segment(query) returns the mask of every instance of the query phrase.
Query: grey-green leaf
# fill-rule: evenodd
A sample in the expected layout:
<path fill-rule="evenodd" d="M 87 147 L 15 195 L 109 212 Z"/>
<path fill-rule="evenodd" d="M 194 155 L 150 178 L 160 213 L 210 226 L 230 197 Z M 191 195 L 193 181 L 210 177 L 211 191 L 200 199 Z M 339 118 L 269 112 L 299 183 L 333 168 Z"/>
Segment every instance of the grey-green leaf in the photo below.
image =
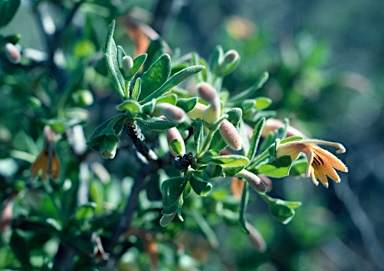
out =
<path fill-rule="evenodd" d="M 114 85 L 115 86 L 117 90 L 119 95 L 124 98 L 128 98 L 126 94 L 125 93 L 124 88 L 125 82 L 122 74 L 121 74 L 117 58 L 117 49 L 116 44 L 113 38 L 114 31 L 115 27 L 115 21 L 111 21 L 113 22 L 110 24 L 106 43 L 104 55 L 109 73 L 111 75 Z"/>

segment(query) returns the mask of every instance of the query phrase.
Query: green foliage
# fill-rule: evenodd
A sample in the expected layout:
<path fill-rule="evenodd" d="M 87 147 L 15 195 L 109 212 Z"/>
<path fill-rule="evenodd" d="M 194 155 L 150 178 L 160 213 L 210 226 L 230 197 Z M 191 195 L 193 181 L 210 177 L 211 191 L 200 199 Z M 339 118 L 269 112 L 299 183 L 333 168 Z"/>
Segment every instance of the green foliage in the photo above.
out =
<path fill-rule="evenodd" d="M 42 60 L 23 53 L 20 63 L 6 61 L 0 65 L 0 90 L 4 92 L 0 132 L 1 221 L 4 232 L 0 248 L 0 268 L 10 270 L 102 270 L 114 264 L 120 270 L 130 270 L 129 261 L 133 261 L 143 269 L 160 270 L 183 268 L 197 268 L 202 261 L 192 258 L 193 253 L 180 250 L 180 232 L 201 233 L 212 248 L 220 249 L 222 240 L 217 235 L 216 228 L 224 223 L 249 236 L 254 242 L 261 241 L 250 223 L 254 215 L 248 207 L 257 197 L 264 200 L 261 206 L 268 207 L 270 215 L 283 224 L 290 223 L 301 203 L 297 201 L 286 201 L 269 196 L 272 186 L 258 175 L 278 178 L 301 175 L 308 169 L 308 161 L 301 156 L 293 161 L 290 155 L 278 156 L 278 149 L 286 143 L 303 140 L 301 136 L 287 137 L 290 127 L 287 119 L 280 127 L 269 128 L 266 121 L 277 113 L 267 109 L 274 106 L 273 100 L 261 93 L 270 73 L 264 72 L 236 95 L 225 83 L 241 66 L 244 59 L 236 50 L 225 50 L 218 45 L 209 61 L 196 53 L 183 54 L 172 52 L 161 38 L 155 36 L 147 37 L 148 32 L 137 34 L 142 24 L 124 26 L 136 33 L 135 48 L 139 52 L 135 57 L 119 29 L 124 27 L 120 20 L 110 22 L 112 17 L 127 13 L 129 7 L 103 1 L 64 3 L 52 0 L 52 6 L 62 8 L 65 19 L 53 34 L 45 32 L 47 47 Z M 0 1 L 0 28 L 9 23 L 20 6 L 20 1 Z M 209 83 L 216 92 L 218 104 L 209 104 L 196 94 L 195 87 L 202 82 Z M 19 51 L 22 41 L 17 34 L 0 38 L 1 47 L 9 41 Z M 80 11 L 85 24 L 81 31 L 72 21 L 72 16 Z M 305 65 L 314 66 L 321 60 L 310 54 Z M 219 115 L 213 121 L 203 113 L 211 109 Z M 170 128 L 180 134 L 180 138 L 166 138 Z M 30 168 L 36 167 L 48 176 L 45 181 Z M 76 45 L 67 37 L 82 35 Z M 41 0 L 34 3 L 35 12 L 40 9 Z M 237 141 L 241 143 L 239 148 L 233 147 Z M 64 59 L 62 63 L 58 60 L 61 53 Z M 231 128 L 223 129 L 225 123 Z M 61 173 L 53 177 L 56 170 Z M 142 43 L 148 42 L 144 49 Z"/>

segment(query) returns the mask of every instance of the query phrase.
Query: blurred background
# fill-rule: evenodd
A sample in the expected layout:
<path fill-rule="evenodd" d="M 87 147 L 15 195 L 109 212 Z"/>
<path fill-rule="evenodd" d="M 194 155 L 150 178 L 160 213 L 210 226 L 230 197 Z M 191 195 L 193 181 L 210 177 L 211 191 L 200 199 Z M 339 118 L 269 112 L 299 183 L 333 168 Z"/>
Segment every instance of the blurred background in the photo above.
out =
<path fill-rule="evenodd" d="M 253 194 L 251 199 L 249 220 L 265 238 L 268 248 L 264 253 L 257 252 L 237 227 L 217 227 L 221 250 L 212 252 L 202 259 L 202 270 L 384 270 L 384 165 L 384 141 L 382 135 L 384 131 L 384 91 L 384 5 L 384 1 L 277 0 L 209 1 L 199 0 L 129 1 L 89 1 L 83 8 L 88 17 L 75 17 L 74 22 L 81 32 L 99 37 L 100 43 L 90 44 L 85 54 L 93 54 L 102 49 L 110 20 L 129 12 L 134 18 L 152 26 L 163 38 L 173 50 L 179 48 L 182 54 L 194 51 L 208 59 L 218 44 L 226 50 L 235 49 L 240 53 L 242 60 L 237 70 L 225 80 L 224 85 L 231 92 L 235 93 L 245 89 L 254 82 L 263 71 L 270 72 L 270 78 L 260 93 L 273 99 L 272 107 L 280 118 L 289 117 L 291 123 L 311 137 L 340 142 L 347 148 L 347 153 L 339 156 L 349 168 L 349 174 L 341 174 L 341 184 L 331 183 L 329 188 L 315 187 L 309 179 L 286 178 L 274 181 L 274 189 L 270 194 L 289 200 L 297 200 L 303 203 L 292 222 L 285 226 L 272 219 Z M 21 43 L 24 48 L 42 49 L 45 45 L 32 14 L 30 1 L 23 1 L 16 17 L 7 27 L 1 30 L 3 34 L 21 33 Z M 117 28 L 119 38 L 134 47 L 123 29 L 125 24 L 120 22 Z M 203 254 L 207 244 L 195 242 L 190 254 Z M 92 25 L 93 31 L 84 29 L 80 29 L 84 24 Z M 79 43 L 75 40 L 67 46 L 74 46 Z M 93 109 L 95 113 L 100 114 L 100 109 Z M 108 107 L 108 98 L 103 104 Z"/>

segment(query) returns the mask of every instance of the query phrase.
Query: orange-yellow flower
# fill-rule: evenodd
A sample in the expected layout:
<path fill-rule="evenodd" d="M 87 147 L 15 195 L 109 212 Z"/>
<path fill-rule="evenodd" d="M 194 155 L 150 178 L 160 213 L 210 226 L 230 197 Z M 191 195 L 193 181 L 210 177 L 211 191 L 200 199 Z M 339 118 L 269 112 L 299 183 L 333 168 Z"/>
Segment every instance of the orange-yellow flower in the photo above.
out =
<path fill-rule="evenodd" d="M 307 177 L 311 177 L 314 184 L 318 186 L 318 179 L 325 187 L 329 186 L 327 176 L 328 176 L 336 182 L 341 182 L 340 178 L 336 171 L 337 170 L 344 172 L 348 172 L 348 168 L 334 155 L 328 151 L 319 147 L 318 144 L 331 146 L 335 147 L 337 153 L 343 153 L 346 151 L 343 145 L 339 143 L 324 141 L 325 140 L 307 139 L 302 139 L 304 140 L 293 141 L 282 144 L 278 147 L 276 155 L 278 157 L 287 155 L 291 157 L 292 161 L 298 157 L 300 153 L 304 153 L 307 157 L 308 165 L 306 173 Z"/>
<path fill-rule="evenodd" d="M 57 179 L 60 169 L 60 165 L 59 160 L 54 147 L 56 139 L 56 135 L 50 127 L 46 126 L 44 129 L 44 148 L 38 156 L 35 161 L 32 165 L 30 170 L 33 178 L 37 176 L 40 170 L 42 171 L 42 180 L 46 180 L 47 175 L 53 179 Z"/>

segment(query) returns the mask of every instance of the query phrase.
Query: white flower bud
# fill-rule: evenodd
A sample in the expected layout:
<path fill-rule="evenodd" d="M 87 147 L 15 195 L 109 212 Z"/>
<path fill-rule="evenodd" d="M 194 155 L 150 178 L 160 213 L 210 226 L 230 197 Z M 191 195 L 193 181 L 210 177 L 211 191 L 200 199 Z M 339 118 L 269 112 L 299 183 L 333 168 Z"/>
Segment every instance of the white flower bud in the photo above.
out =
<path fill-rule="evenodd" d="M 124 76 L 126 77 L 130 77 L 133 66 L 133 61 L 131 57 L 129 56 L 124 56 L 121 63 Z"/>

